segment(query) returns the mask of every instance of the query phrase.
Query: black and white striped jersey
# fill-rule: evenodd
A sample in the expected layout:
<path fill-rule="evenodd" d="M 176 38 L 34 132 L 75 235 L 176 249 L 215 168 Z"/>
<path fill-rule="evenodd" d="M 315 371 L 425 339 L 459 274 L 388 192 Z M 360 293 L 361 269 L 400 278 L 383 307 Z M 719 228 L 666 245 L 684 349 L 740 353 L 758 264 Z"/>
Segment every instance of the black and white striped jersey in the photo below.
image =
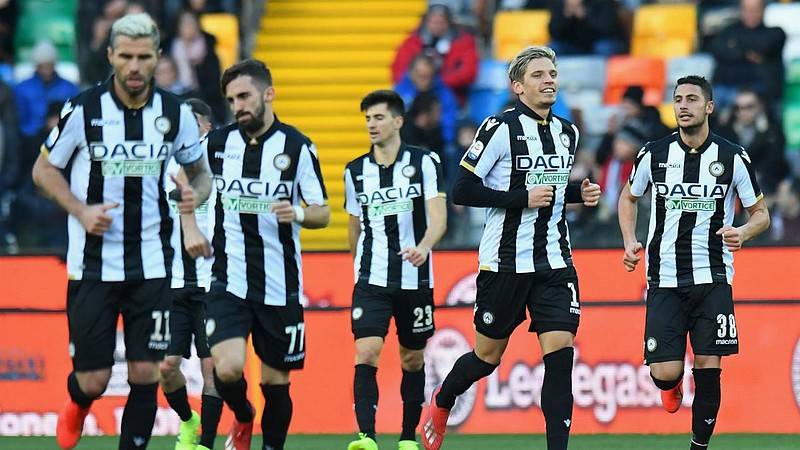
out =
<path fill-rule="evenodd" d="M 551 113 L 545 120 L 518 100 L 515 105 L 500 115 L 487 118 L 481 125 L 472 144 L 461 160 L 461 165 L 482 179 L 485 186 L 498 191 L 529 190 L 541 185 L 554 185 L 555 192 L 552 204 L 544 208 L 505 209 L 493 207 L 487 209 L 486 223 L 479 247 L 479 270 L 522 273 L 535 272 L 572 266 L 572 257 L 565 211 L 565 197 L 579 137 L 578 130 L 572 123 Z"/>
<path fill-rule="evenodd" d="M 276 215 L 270 212 L 270 204 L 286 199 L 294 205 L 326 205 L 327 196 L 315 147 L 308 138 L 292 127 L 281 122 L 276 117 L 273 124 L 260 138 L 249 138 L 235 123 L 222 129 L 212 131 L 202 145 L 207 150 L 216 192 L 213 196 L 211 224 L 213 231 L 212 245 L 215 257 L 212 268 L 212 283 L 222 283 L 226 291 L 240 298 L 261 303 L 280 306 L 299 301 L 302 290 L 302 266 L 299 235 L 300 225 L 296 223 L 278 223 Z"/>
<path fill-rule="evenodd" d="M 171 288 L 200 287 L 207 291 L 210 287 L 211 275 L 211 261 L 201 256 L 195 259 L 190 256 L 183 245 L 183 234 L 180 215 L 177 209 L 177 203 L 169 199 L 171 216 L 173 220 L 173 228 L 171 238 L 171 244 L 176 253 L 173 259 L 172 270 Z M 195 211 L 195 220 L 200 231 L 210 240 L 211 233 L 208 210 L 208 201 L 199 205 Z M 169 175 L 177 176 L 180 166 L 173 159 L 167 164 L 166 193 L 176 189 L 175 183 L 170 179 Z"/>
<path fill-rule="evenodd" d="M 118 207 L 107 212 L 112 218 L 110 229 L 101 236 L 89 235 L 74 215 L 68 218 L 69 241 L 67 259 L 69 279 L 88 279 L 106 281 L 126 281 L 170 277 L 173 252 L 171 244 L 172 224 L 164 184 L 167 161 L 174 156 L 178 163 L 187 165 L 203 157 L 198 141 L 198 128 L 190 107 L 172 94 L 156 88 L 142 109 L 128 109 L 113 92 L 113 79 L 84 91 L 64 104 L 59 123 L 52 131 L 42 148 L 52 165 L 65 170 L 72 194 L 87 204 L 118 203 Z"/>
<path fill-rule="evenodd" d="M 731 225 L 735 216 L 735 192 L 745 207 L 753 206 L 762 196 L 749 156 L 744 149 L 712 133 L 701 147 L 693 149 L 683 142 L 677 132 L 669 136 L 647 144 L 639 153 L 629 179 L 631 194 L 639 198 L 652 187 L 647 253 L 647 279 L 650 287 L 680 287 L 717 282 L 733 283 L 733 256 L 716 232 L 725 225 Z"/>
<path fill-rule="evenodd" d="M 437 154 L 417 147 L 402 145 L 399 150 L 396 161 L 386 168 L 376 162 L 373 151 L 359 157 L 347 164 L 345 171 L 345 208 L 349 214 L 360 217 L 361 227 L 354 264 L 355 278 L 377 286 L 407 289 L 433 288 L 433 274 L 431 256 L 418 268 L 398 255 L 402 249 L 415 246 L 422 240 L 428 225 L 426 200 L 445 195 L 440 159 Z"/>

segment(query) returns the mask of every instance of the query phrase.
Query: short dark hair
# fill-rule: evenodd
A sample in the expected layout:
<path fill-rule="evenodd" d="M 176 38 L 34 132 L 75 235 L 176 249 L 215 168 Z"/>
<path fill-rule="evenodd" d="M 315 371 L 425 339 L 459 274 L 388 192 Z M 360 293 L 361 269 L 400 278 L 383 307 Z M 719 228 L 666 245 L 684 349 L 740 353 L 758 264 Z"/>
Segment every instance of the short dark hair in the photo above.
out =
<path fill-rule="evenodd" d="M 696 75 L 689 75 L 678 79 L 673 94 L 673 96 L 678 86 L 685 84 L 695 85 L 701 88 L 703 95 L 707 101 L 713 101 L 713 94 L 712 87 L 708 80 L 707 81 L 705 77 Z"/>
<path fill-rule="evenodd" d="M 385 102 L 388 110 L 395 116 L 402 116 L 405 111 L 405 106 L 403 100 L 395 91 L 389 90 L 376 90 L 366 95 L 362 100 L 360 106 L 360 110 L 364 112 L 371 107 Z"/>
<path fill-rule="evenodd" d="M 210 107 L 207 103 L 200 99 L 196 98 L 190 98 L 185 101 L 190 107 L 193 113 L 204 117 L 211 122 L 213 122 L 213 115 L 212 111 Z"/>
<path fill-rule="evenodd" d="M 241 76 L 250 76 L 254 82 L 262 84 L 264 88 L 272 86 L 272 76 L 270 71 L 264 63 L 260 61 L 251 59 L 246 59 L 235 64 L 225 70 L 220 79 L 220 88 L 224 97 L 228 83 Z"/>

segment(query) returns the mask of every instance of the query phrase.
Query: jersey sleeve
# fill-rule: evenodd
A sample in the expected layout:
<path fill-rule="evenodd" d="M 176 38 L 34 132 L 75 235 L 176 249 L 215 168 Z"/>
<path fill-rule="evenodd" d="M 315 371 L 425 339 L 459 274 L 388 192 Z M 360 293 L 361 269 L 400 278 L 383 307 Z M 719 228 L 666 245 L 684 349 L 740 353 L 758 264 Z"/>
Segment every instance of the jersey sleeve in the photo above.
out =
<path fill-rule="evenodd" d="M 652 158 L 651 153 L 645 145 L 639 152 L 634 163 L 633 168 L 629 177 L 630 190 L 632 195 L 636 197 L 640 197 L 644 195 L 652 182 L 651 159 Z"/>
<path fill-rule="evenodd" d="M 182 104 L 180 107 L 180 119 L 179 130 L 173 144 L 174 150 L 174 155 L 177 162 L 182 165 L 188 165 L 194 163 L 202 157 L 202 150 L 199 144 L 199 131 L 196 120 L 188 104 Z"/>
<path fill-rule="evenodd" d="M 437 197 L 445 197 L 446 195 L 440 157 L 435 153 L 431 152 L 422 158 L 422 168 L 423 190 L 425 201 Z"/>
<path fill-rule="evenodd" d="M 325 205 L 327 202 L 327 193 L 324 184 L 319 162 L 317 156 L 316 147 L 310 141 L 303 144 L 299 155 L 297 179 L 300 195 L 303 201 L 308 205 Z"/>
<path fill-rule="evenodd" d="M 756 177 L 749 154 L 742 148 L 735 156 L 734 154 L 733 183 L 744 208 L 749 208 L 759 201 L 764 196 L 756 179 Z"/>
<path fill-rule="evenodd" d="M 481 124 L 471 145 L 467 150 L 462 159 L 460 165 L 473 173 L 479 177 L 484 178 L 495 164 L 499 160 L 506 154 L 510 152 L 509 136 L 508 125 L 502 122 L 494 116 L 488 118 Z"/>
<path fill-rule="evenodd" d="M 83 110 L 82 104 L 73 104 L 72 100 L 68 100 L 62 107 L 58 124 L 54 127 L 41 147 L 41 151 L 47 156 L 49 162 L 55 166 L 62 169 L 65 168 L 75 151 L 83 145 L 85 141 Z"/>
<path fill-rule="evenodd" d="M 354 182 L 349 168 L 347 168 L 344 175 L 345 193 L 345 209 L 350 215 L 360 217 L 362 210 L 358 202 Z"/>

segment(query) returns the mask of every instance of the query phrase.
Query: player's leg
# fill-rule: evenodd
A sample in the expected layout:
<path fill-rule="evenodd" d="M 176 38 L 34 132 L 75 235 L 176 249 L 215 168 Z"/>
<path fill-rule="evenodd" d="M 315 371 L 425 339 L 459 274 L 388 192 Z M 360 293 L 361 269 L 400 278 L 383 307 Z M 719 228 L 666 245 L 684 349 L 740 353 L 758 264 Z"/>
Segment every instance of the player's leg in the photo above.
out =
<path fill-rule="evenodd" d="M 73 364 L 73 371 L 67 376 L 67 388 L 70 398 L 59 413 L 56 433 L 58 445 L 64 449 L 71 449 L 78 443 L 85 418 L 94 400 L 102 395 L 109 382 L 114 361 L 113 356 L 116 340 L 117 302 L 108 283 L 81 280 L 68 282 L 67 311 L 70 345 L 70 354 Z"/>
<path fill-rule="evenodd" d="M 400 450 L 410 450 L 418 448 L 416 441 L 416 429 L 419 424 L 424 398 L 425 379 L 424 358 L 424 349 L 429 338 L 433 336 L 435 330 L 433 293 L 432 289 L 421 289 L 411 290 L 393 289 L 393 299 L 392 303 L 399 343 L 399 350 L 402 370 L 401 391 L 401 397 L 403 401 L 403 408 L 402 427 L 398 445 Z"/>
<path fill-rule="evenodd" d="M 690 338 L 695 355 L 693 373 L 695 384 L 695 394 L 692 406 L 692 433 L 691 450 L 707 449 L 715 427 L 721 402 L 721 357 L 738 353 L 738 331 L 735 318 L 731 287 L 724 282 L 693 287 L 696 307 L 691 315 L 695 320 L 690 330 Z"/>
<path fill-rule="evenodd" d="M 247 345 L 247 338 L 251 331 L 253 315 L 250 303 L 220 289 L 212 287 L 207 306 L 206 332 L 214 366 L 213 375 L 215 387 L 220 396 L 234 413 L 235 419 L 226 443 L 232 445 L 237 450 L 249 450 L 252 432 L 254 413 L 253 408 L 247 398 L 247 383 L 243 375 Z"/>
<path fill-rule="evenodd" d="M 378 363 L 387 333 L 392 312 L 391 298 L 387 288 L 377 287 L 360 281 L 354 287 L 351 311 L 351 329 L 354 336 L 356 353 L 353 385 L 354 409 L 359 430 L 359 438 L 348 445 L 349 450 L 370 449 L 378 448 L 375 442 L 375 417 L 378 404 L 379 393 L 376 375 Z"/>
<path fill-rule="evenodd" d="M 197 450 L 205 450 L 212 449 L 216 438 L 218 425 L 222 411 L 223 401 L 215 388 L 214 377 L 214 366 L 206 334 L 206 302 L 209 294 L 202 294 L 201 298 L 196 299 L 194 313 L 194 335 L 196 352 L 201 361 L 201 369 L 203 380 L 203 387 L 201 401 L 201 414 L 202 431 Z"/>
<path fill-rule="evenodd" d="M 213 360 L 210 356 L 210 351 L 206 350 L 209 356 L 201 358 L 201 367 L 203 378 L 203 388 L 201 400 L 201 419 L 202 429 L 199 444 L 196 450 L 209 450 L 213 448 L 216 437 L 223 406 L 223 401 L 215 387 L 214 380 L 214 367 Z"/>
<path fill-rule="evenodd" d="M 178 415 L 181 421 L 175 450 L 194 450 L 196 444 L 200 426 L 200 417 L 190 406 L 186 389 L 186 380 L 180 369 L 182 359 L 191 357 L 190 349 L 193 331 L 193 306 L 189 297 L 192 293 L 190 288 L 170 289 L 170 293 L 173 297 L 169 318 L 169 329 L 171 337 L 167 355 L 160 365 L 160 383 L 166 399 L 170 406 Z"/>
<path fill-rule="evenodd" d="M 457 397 L 463 393 L 478 380 L 491 374 L 498 365 L 508 343 L 508 339 L 513 331 L 525 318 L 525 306 L 532 287 L 530 274 L 495 273 L 481 270 L 477 278 L 476 306 L 473 320 L 476 330 L 476 342 L 474 350 L 463 355 L 457 360 L 440 387 L 433 393 L 428 414 L 422 425 L 423 442 L 427 450 L 436 450 L 442 445 L 447 419 Z"/>
<path fill-rule="evenodd" d="M 683 396 L 682 384 L 688 322 L 688 310 L 687 303 L 683 299 L 683 290 L 678 288 L 650 288 L 647 293 L 645 335 L 644 340 L 644 356 L 645 362 L 650 368 L 650 373 L 654 383 L 661 391 L 661 396 L 664 409 L 671 413 L 676 412 L 680 407 Z"/>
<path fill-rule="evenodd" d="M 577 275 L 573 266 L 534 274 L 536 284 L 528 306 L 532 319 L 529 331 L 537 332 L 545 368 L 545 372 L 541 394 L 541 407 L 546 423 L 547 449 L 552 450 L 567 450 L 572 421 L 573 400 L 572 391 L 572 373 L 574 354 L 573 343 L 580 321 L 580 301 Z"/>
<path fill-rule="evenodd" d="M 163 359 L 171 339 L 169 325 L 170 308 L 172 299 L 169 290 L 169 279 L 164 278 L 131 283 L 122 283 L 118 287 L 121 291 L 120 307 L 123 319 L 124 335 L 128 365 L 128 380 L 130 391 L 122 416 L 119 445 L 120 450 L 138 450 L 146 447 L 150 439 L 157 410 L 157 391 L 160 372 L 159 365 Z"/>
<path fill-rule="evenodd" d="M 298 303 L 289 303 L 284 306 L 254 305 L 255 318 L 252 339 L 255 352 L 262 362 L 261 388 L 265 401 L 261 424 L 264 450 L 283 450 L 293 412 L 293 405 L 290 394 L 289 371 L 303 369 L 305 357 L 305 326 L 302 306 Z"/>

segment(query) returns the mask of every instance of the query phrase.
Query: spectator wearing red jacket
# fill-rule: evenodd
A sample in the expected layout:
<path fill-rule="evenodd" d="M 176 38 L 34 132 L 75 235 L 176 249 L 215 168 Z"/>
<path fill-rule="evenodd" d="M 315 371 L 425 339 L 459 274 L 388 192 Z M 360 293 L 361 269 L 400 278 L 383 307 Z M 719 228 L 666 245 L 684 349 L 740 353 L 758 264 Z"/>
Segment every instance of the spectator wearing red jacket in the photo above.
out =
<path fill-rule="evenodd" d="M 453 24 L 451 12 L 447 6 L 435 4 L 431 6 L 423 17 L 421 26 L 407 37 L 398 50 L 392 65 L 393 83 L 398 83 L 407 72 L 410 64 L 418 54 L 423 53 L 429 56 L 434 60 L 439 76 L 445 84 L 454 91 L 463 105 L 468 88 L 473 82 L 477 74 L 479 59 L 475 38 L 468 32 L 460 29 Z"/>

